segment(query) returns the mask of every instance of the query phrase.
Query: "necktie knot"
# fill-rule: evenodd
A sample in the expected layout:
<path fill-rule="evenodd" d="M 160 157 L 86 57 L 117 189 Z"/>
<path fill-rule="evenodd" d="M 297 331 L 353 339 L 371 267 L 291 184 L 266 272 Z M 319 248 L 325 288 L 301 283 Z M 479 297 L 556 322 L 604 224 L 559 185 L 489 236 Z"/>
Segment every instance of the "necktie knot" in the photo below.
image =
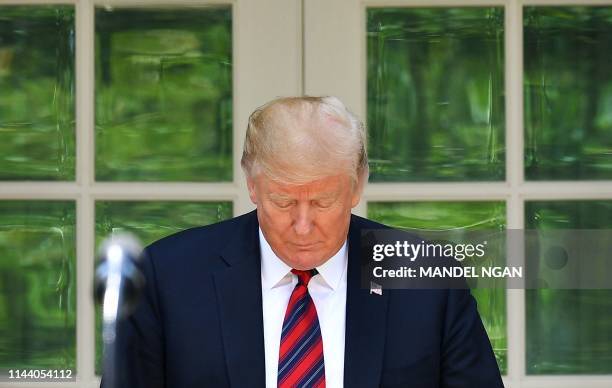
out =
<path fill-rule="evenodd" d="M 317 274 L 319 272 L 315 269 L 307 270 L 302 270 L 292 269 L 291 272 L 296 275 L 297 275 L 298 279 L 298 284 L 307 287 L 311 278 Z"/>

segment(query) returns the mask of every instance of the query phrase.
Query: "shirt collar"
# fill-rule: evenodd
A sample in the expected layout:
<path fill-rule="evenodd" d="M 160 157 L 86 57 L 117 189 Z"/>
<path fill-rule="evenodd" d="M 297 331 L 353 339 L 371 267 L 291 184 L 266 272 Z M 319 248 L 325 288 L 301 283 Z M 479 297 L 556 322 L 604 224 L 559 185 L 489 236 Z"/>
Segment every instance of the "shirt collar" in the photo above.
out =
<path fill-rule="evenodd" d="M 270 289 L 287 283 L 291 278 L 284 279 L 290 272 L 292 268 L 278 258 L 265 238 L 260 227 L 259 229 L 259 236 L 261 256 L 262 287 L 266 289 Z M 321 265 L 316 268 L 325 284 L 334 291 L 339 287 L 348 262 L 347 242 L 346 239 L 341 247 L 331 258 Z"/>

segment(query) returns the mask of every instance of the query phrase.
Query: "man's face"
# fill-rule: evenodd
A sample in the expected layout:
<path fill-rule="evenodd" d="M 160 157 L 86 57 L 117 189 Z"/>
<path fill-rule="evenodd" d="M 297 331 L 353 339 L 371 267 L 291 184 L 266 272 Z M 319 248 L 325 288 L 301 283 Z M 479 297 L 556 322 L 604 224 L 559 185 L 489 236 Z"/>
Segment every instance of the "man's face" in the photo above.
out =
<path fill-rule="evenodd" d="M 340 249 L 347 236 L 350 219 L 351 209 L 359 203 L 360 197 L 359 185 L 354 185 L 347 174 L 331 176 L 300 185 L 282 184 L 272 180 L 262 174 L 247 180 L 250 198 L 257 207 L 257 214 L 260 226 L 266 239 L 277 256 L 292 268 L 303 270 L 312 269 L 324 263 Z"/>

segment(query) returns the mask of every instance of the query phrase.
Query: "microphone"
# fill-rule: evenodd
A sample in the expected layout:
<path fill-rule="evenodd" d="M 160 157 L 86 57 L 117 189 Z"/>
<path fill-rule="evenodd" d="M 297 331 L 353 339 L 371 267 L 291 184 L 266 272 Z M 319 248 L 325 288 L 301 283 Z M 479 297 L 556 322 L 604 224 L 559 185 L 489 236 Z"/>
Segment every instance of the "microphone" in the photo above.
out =
<path fill-rule="evenodd" d="M 100 263 L 95 271 L 94 290 L 94 297 L 97 303 L 102 305 L 103 315 L 103 324 L 104 362 L 104 387 L 117 387 L 116 363 L 117 347 L 116 343 L 117 333 L 117 321 L 128 316 L 135 310 L 145 285 L 145 277 L 137 266 L 142 249 L 141 245 L 135 237 L 129 234 L 117 234 L 106 239 L 102 244 L 99 253 Z"/>

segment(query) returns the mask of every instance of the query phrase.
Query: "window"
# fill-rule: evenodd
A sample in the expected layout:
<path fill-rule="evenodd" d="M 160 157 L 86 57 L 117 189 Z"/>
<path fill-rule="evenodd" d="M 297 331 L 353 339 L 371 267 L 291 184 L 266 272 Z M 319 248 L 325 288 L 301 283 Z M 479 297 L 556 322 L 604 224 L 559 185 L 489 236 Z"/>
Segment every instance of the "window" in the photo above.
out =
<path fill-rule="evenodd" d="M 0 0 L 0 260 L 0 368 L 73 368 L 78 380 L 70 386 L 97 387 L 96 314 L 91 292 L 96 247 L 104 235 L 127 228 L 147 243 L 183 228 L 214 222 L 252 209 L 239 163 L 249 113 L 273 97 L 300 94 L 339 96 L 368 124 L 372 179 L 356 212 L 391 224 L 421 228 L 576 228 L 609 229 L 612 216 L 612 57 L 612 0 L 594 0 L 579 6 L 567 0 L 348 0 L 344 1 L 310 0 L 271 1 L 231 0 L 142 1 L 138 0 Z M 611 291 L 509 290 L 475 290 L 475 295 L 507 387 L 612 387 L 612 340 Z"/>

